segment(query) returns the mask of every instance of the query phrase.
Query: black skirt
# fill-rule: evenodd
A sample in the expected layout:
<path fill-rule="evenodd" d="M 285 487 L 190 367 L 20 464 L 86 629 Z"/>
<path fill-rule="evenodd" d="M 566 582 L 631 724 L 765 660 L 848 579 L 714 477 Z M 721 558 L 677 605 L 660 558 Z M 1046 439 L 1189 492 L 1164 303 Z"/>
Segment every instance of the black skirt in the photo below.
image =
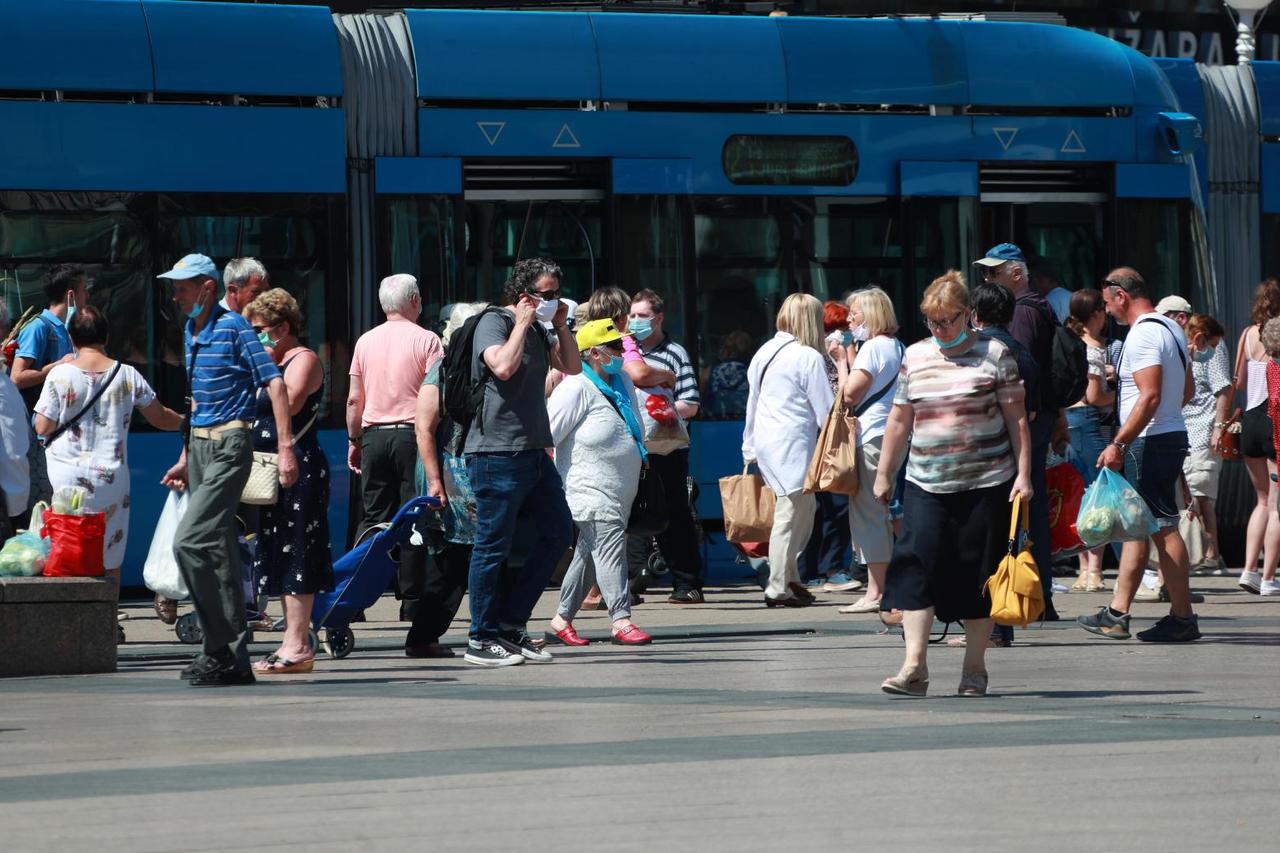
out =
<path fill-rule="evenodd" d="M 896 541 L 887 574 L 881 609 L 921 610 L 934 606 L 937 618 L 943 622 L 990 617 L 990 601 L 983 586 L 1007 552 L 1011 505 L 1008 498 L 1013 485 L 1011 481 L 997 486 L 949 494 L 933 494 L 908 481 L 903 500 L 904 523 L 901 537 Z"/>
<path fill-rule="evenodd" d="M 1241 419 L 1241 437 L 1240 444 L 1242 455 L 1247 458 L 1276 459 L 1271 420 L 1268 413 L 1268 404 L 1264 402 L 1245 412 Z"/>

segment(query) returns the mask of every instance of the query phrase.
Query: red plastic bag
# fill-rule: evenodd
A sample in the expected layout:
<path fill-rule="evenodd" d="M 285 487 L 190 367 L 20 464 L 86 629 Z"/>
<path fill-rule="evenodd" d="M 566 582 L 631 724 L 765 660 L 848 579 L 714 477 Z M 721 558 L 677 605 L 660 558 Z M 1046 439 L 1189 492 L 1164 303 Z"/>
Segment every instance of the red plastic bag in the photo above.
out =
<path fill-rule="evenodd" d="M 1051 545 L 1051 553 L 1055 556 L 1077 553 L 1087 549 L 1077 533 L 1076 522 L 1086 485 L 1084 477 L 1076 466 L 1069 461 L 1064 461 L 1046 469 L 1046 479 Z"/>
<path fill-rule="evenodd" d="M 71 515 L 45 511 L 42 535 L 51 540 L 51 550 L 44 569 L 44 576 L 79 577 L 100 577 L 104 575 L 105 513 L 87 513 L 83 515 Z"/>

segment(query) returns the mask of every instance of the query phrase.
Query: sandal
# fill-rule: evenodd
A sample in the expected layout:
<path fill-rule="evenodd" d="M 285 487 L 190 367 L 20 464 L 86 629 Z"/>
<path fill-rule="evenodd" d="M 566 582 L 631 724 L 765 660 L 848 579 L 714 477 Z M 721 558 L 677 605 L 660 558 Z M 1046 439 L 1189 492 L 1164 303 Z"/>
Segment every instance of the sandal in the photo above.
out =
<path fill-rule="evenodd" d="M 1074 593 L 1078 593 L 1092 591 L 1096 588 L 1090 586 L 1090 581 L 1086 579 L 1086 575 L 1080 575 L 1069 589 L 1069 592 Z"/>
<path fill-rule="evenodd" d="M 157 593 L 154 598 L 153 607 L 157 615 L 163 624 L 168 625 L 173 625 L 177 620 L 177 601 L 161 595 Z"/>
<path fill-rule="evenodd" d="M 253 665 L 254 673 L 261 675 L 279 675 L 312 673 L 314 667 L 314 658 L 301 661 L 295 661 L 285 658 L 273 653 Z"/>

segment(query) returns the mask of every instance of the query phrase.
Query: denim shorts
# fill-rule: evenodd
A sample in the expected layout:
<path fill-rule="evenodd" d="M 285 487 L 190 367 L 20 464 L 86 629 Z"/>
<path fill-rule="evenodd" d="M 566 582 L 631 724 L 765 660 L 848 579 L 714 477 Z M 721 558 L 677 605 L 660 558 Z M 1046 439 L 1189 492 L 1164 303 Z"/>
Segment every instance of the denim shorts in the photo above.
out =
<path fill-rule="evenodd" d="M 1188 454 L 1188 440 L 1185 430 L 1141 437 L 1137 438 L 1125 454 L 1124 475 L 1144 499 L 1160 528 L 1176 527 L 1185 502 L 1181 487 L 1184 461 Z"/>

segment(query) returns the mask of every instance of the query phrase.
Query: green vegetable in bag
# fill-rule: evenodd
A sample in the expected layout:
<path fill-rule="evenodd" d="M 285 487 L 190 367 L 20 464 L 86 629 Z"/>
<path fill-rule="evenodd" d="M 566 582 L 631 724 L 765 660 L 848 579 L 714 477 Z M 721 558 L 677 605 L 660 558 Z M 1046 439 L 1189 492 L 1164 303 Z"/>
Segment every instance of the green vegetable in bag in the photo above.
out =
<path fill-rule="evenodd" d="M 6 541 L 0 552 L 0 576 L 32 577 L 42 574 L 49 551 L 50 543 L 34 532 L 28 531 L 19 534 Z"/>

